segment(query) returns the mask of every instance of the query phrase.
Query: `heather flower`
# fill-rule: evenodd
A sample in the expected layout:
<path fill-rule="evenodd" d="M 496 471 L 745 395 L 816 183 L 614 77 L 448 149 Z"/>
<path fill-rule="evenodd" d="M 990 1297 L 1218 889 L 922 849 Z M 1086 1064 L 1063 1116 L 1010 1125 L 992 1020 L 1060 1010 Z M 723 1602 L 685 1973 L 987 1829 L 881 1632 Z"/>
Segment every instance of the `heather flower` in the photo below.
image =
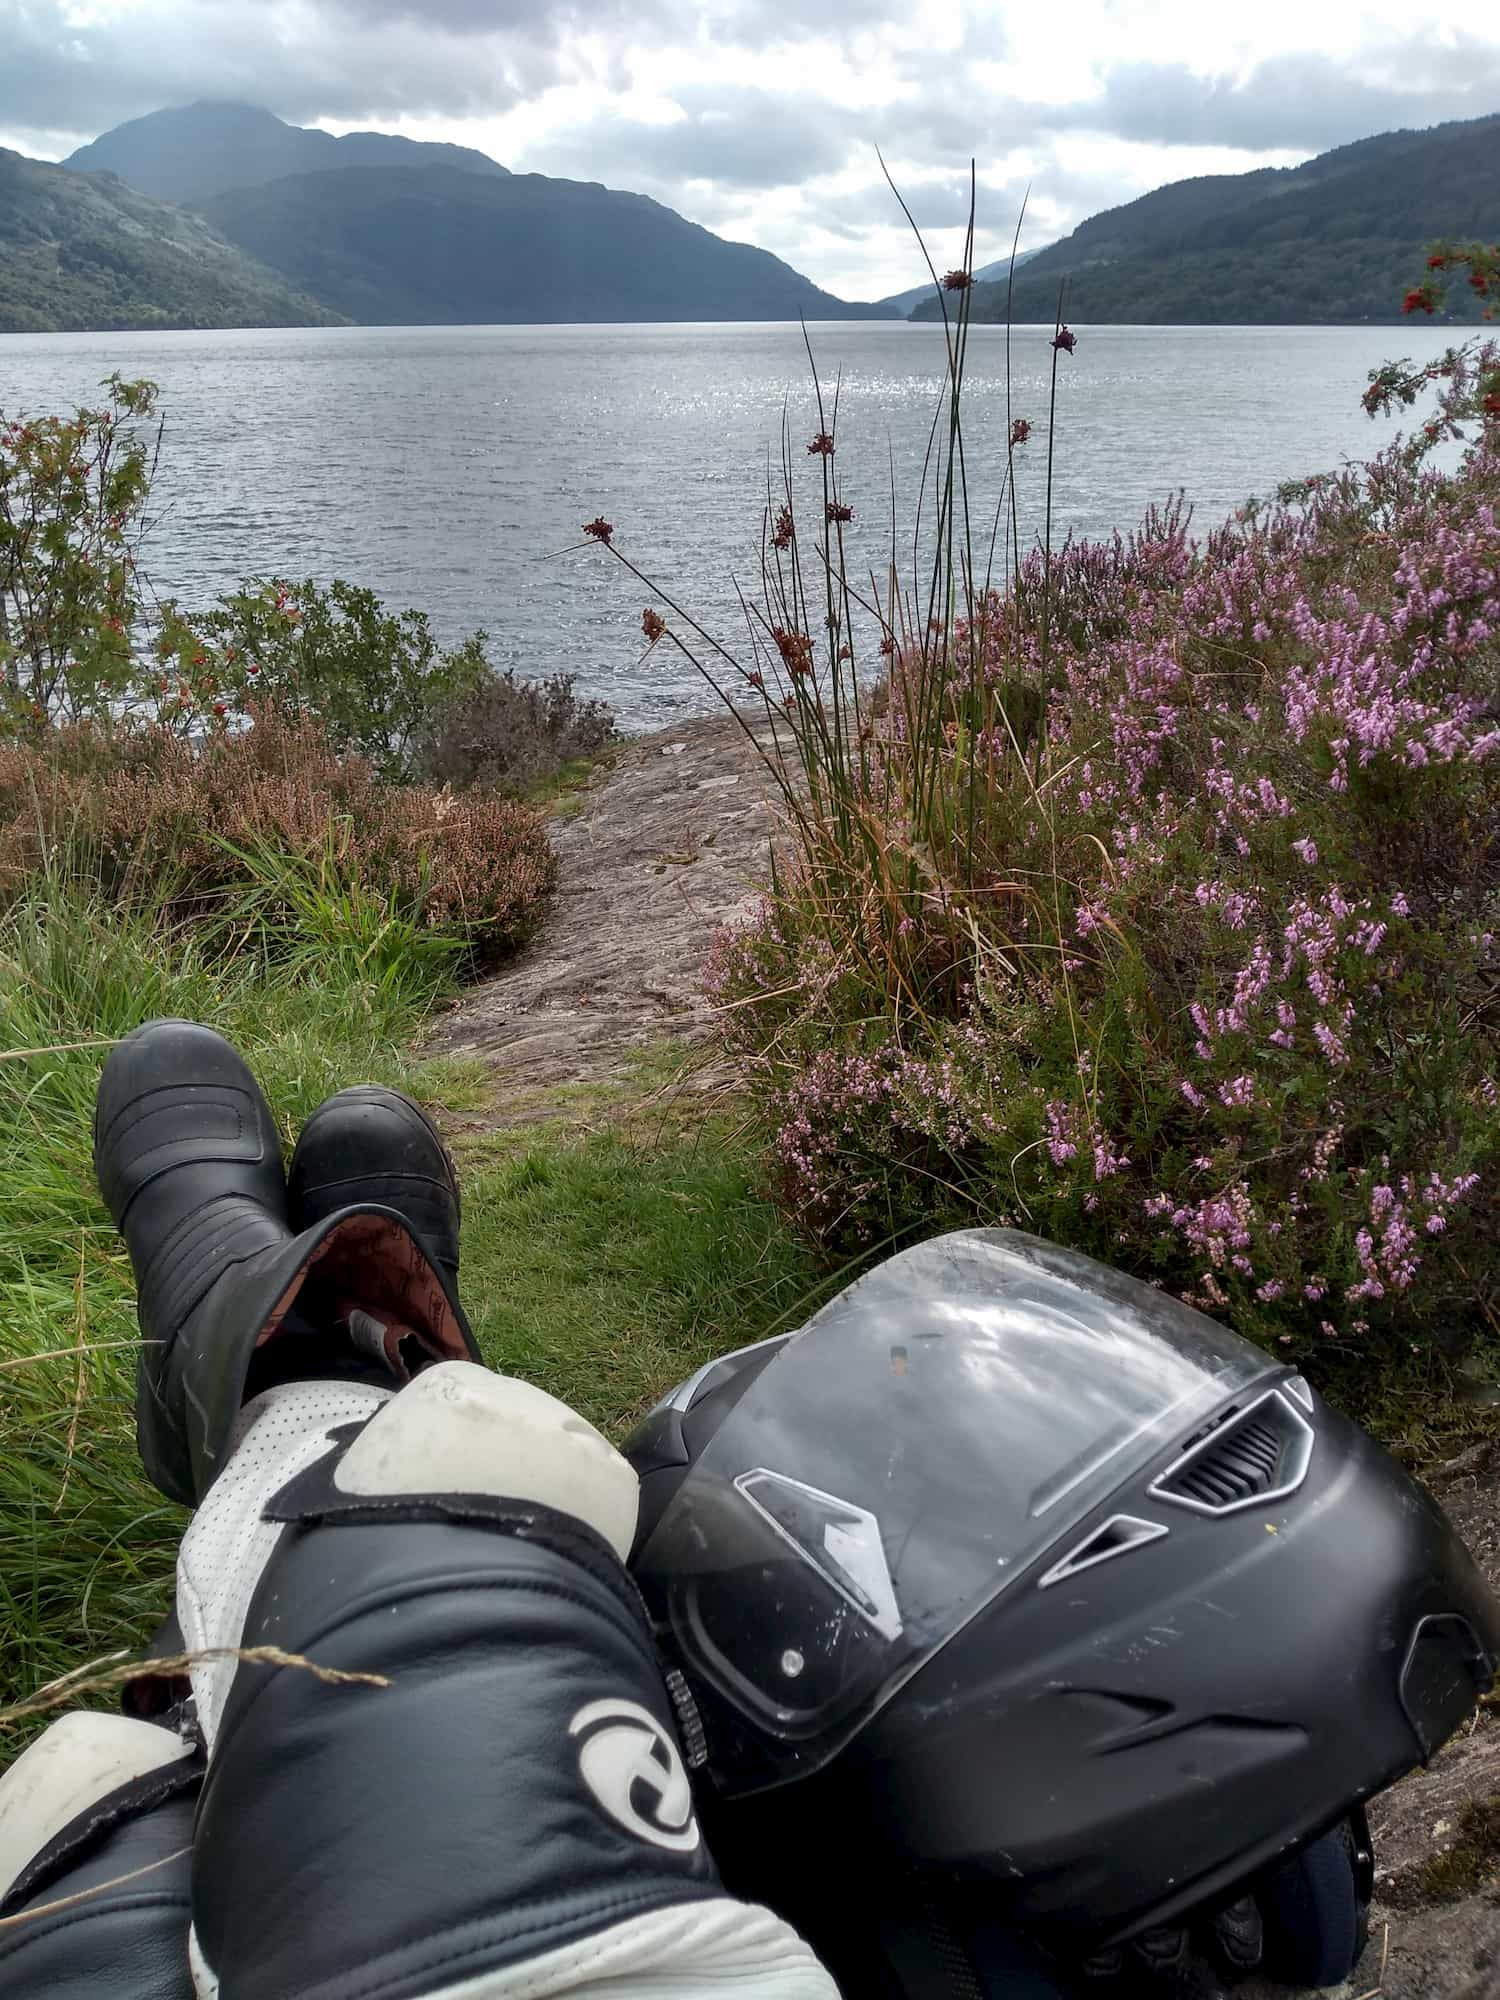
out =
<path fill-rule="evenodd" d="M 1070 1106 L 1054 1099 L 1045 1106 L 1045 1117 L 1047 1129 L 1047 1148 L 1054 1165 L 1063 1166 L 1077 1156 L 1078 1148 L 1074 1135 L 1074 1115 Z"/>
<path fill-rule="evenodd" d="M 1194 539 L 1183 510 L 1160 509 L 1134 533 L 1021 558 L 1020 587 L 964 606 L 973 625 L 903 608 L 889 623 L 910 636 L 873 712 L 810 775 L 848 805 L 855 832 L 792 848 L 771 906 L 779 939 L 756 933 L 756 969 L 728 987 L 724 1033 L 771 1120 L 788 1210 L 815 1231 L 862 1244 L 956 1211 L 990 1223 L 1001 1214 L 1135 1271 L 1280 1348 L 1325 1328 L 1416 1342 L 1482 1324 L 1471 1275 L 1496 1264 L 1500 1012 L 1490 833 L 1500 812 L 1500 467 L 1491 422 L 1458 473 L 1423 464 L 1400 445 L 1366 469 L 1345 468 Z M 813 646 L 784 602 L 767 623 L 803 714 L 832 720 L 834 690 L 812 691 Z M 1431 363 L 1438 396 L 1467 398 L 1465 418 L 1436 412 L 1442 434 L 1473 437 L 1498 364 Z M 1053 612 L 1045 668 L 1033 614 L 1046 586 Z"/>

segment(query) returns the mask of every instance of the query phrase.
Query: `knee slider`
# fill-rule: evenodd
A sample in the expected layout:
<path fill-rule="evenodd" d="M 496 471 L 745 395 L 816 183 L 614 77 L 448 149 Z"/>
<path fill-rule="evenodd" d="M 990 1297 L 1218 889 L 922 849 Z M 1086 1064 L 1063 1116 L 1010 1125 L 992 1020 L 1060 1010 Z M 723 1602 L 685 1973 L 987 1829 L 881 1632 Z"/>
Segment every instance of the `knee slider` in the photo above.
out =
<path fill-rule="evenodd" d="M 55 1838 L 81 1816 L 122 1789 L 184 1762 L 192 1753 L 191 1746 L 169 1730 L 143 1720 L 98 1712 L 73 1712 L 56 1721 L 0 1775 L 0 1902 Z"/>
<path fill-rule="evenodd" d="M 333 1479 L 339 1492 L 368 1499 L 402 1494 L 467 1493 L 522 1500 L 553 1508 L 585 1523 L 626 1560 L 634 1538 L 639 1499 L 636 1472 L 593 1426 L 562 1402 L 530 1384 L 493 1373 L 473 1363 L 455 1361 L 431 1367 L 406 1386 L 371 1419 L 340 1461 Z"/>

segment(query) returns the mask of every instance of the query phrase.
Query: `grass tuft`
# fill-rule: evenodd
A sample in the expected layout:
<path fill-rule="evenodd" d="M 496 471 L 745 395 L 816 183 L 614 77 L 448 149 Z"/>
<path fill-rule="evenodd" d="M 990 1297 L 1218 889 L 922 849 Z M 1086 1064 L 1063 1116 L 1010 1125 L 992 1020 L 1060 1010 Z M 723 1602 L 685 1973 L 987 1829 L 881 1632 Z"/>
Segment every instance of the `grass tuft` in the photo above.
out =
<path fill-rule="evenodd" d="M 1409 1898 L 1419 1904 L 1445 1904 L 1457 1902 L 1486 1889 L 1494 1889 L 1500 1876 L 1500 1793 L 1466 1802 L 1459 1811 L 1453 1840 L 1419 1868 Z"/>

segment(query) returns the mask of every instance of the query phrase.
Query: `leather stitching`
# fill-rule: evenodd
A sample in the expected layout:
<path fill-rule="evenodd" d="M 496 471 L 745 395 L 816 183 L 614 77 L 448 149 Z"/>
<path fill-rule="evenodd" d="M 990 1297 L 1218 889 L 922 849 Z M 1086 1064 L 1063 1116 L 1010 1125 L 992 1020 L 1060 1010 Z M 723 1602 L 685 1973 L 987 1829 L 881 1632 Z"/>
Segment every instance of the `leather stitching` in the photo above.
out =
<path fill-rule="evenodd" d="M 472 1527 L 552 1550 L 585 1571 L 633 1614 L 647 1616 L 639 1590 L 602 1537 L 577 1518 L 541 1503 L 493 1494 L 440 1493 L 361 1495 L 343 1493 L 334 1483 L 333 1472 L 360 1426 L 345 1427 L 346 1435 L 332 1434 L 337 1448 L 286 1483 L 266 1504 L 262 1518 L 309 1527 L 369 1525 L 384 1520 L 450 1524 Z"/>
<path fill-rule="evenodd" d="M 123 1895 L 108 1904 L 101 1899 L 49 1914 L 36 1913 L 34 1929 L 29 1923 L 18 1924 L 12 1934 L 0 1935 L 0 1962 L 26 1948 L 32 1943 L 85 1923 L 118 1916 L 123 1912 L 133 1915 L 152 1910 L 182 1914 L 190 1909 L 190 1896 L 184 1891 L 178 1894 L 157 1892 Z M 184 1957 L 186 1948 L 186 1929 L 183 1933 Z"/>

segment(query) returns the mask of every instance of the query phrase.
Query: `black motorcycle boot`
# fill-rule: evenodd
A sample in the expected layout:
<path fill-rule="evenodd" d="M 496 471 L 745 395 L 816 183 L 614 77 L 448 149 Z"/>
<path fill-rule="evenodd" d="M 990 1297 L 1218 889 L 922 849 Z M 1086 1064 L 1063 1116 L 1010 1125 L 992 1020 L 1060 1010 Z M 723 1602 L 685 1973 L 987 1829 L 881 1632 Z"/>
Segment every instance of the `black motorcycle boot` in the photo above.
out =
<path fill-rule="evenodd" d="M 434 1124 L 413 1100 L 392 1088 L 371 1084 L 347 1088 L 324 1102 L 306 1121 L 294 1151 L 288 1175 L 288 1212 L 293 1229 L 307 1228 L 343 1206 L 376 1204 L 397 1211 L 452 1282 L 459 1268 L 460 1194 L 456 1168 Z"/>
<path fill-rule="evenodd" d="M 164 1495 L 190 1505 L 200 1499 L 223 1462 L 238 1411 L 247 1397 L 282 1381 L 349 1374 L 396 1385 L 436 1359 L 478 1358 L 454 1288 L 393 1210 L 370 1205 L 333 1212 L 294 1236 L 288 1221 L 278 1138 L 268 1106 L 239 1054 L 213 1031 L 189 1022 L 157 1021 L 137 1030 L 112 1050 L 101 1077 L 95 1112 L 95 1170 L 107 1205 L 127 1244 L 136 1280 L 142 1340 L 137 1389 L 137 1436 L 144 1468 Z"/>

